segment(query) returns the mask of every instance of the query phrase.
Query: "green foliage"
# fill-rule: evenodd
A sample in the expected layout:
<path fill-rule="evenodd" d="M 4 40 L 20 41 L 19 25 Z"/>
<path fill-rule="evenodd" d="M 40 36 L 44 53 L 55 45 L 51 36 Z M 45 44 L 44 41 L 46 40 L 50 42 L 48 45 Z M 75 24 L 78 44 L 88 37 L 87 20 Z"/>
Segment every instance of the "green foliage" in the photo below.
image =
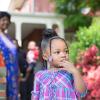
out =
<path fill-rule="evenodd" d="M 82 44 L 84 47 L 88 47 L 92 45 L 93 44 L 94 44 L 98 47 L 100 48 L 100 25 L 96 24 L 94 25 L 93 25 L 88 28 L 84 27 L 85 28 L 80 28 L 78 32 L 77 33 L 77 38 L 79 42 L 82 42 Z"/>
<path fill-rule="evenodd" d="M 92 18 L 93 17 L 87 16 L 85 16 L 81 14 L 81 11 L 83 8 L 90 7 L 92 11 L 94 11 L 98 9 L 100 9 L 99 3 L 100 5 L 100 0 L 95 0 L 97 1 L 93 0 L 83 0 L 85 1 L 79 0 L 54 0 L 56 3 L 56 11 L 61 14 L 65 14 L 66 16 L 64 23 L 65 21 L 65 27 L 68 28 L 72 27 L 71 28 L 73 27 L 74 29 L 78 29 L 79 26 L 89 26 L 91 22 Z"/>
<path fill-rule="evenodd" d="M 74 63 L 77 55 L 78 50 L 79 52 L 80 44 L 77 42 L 75 42 L 71 44 L 69 50 L 69 54 L 70 58 Z"/>
<path fill-rule="evenodd" d="M 96 23 L 98 24 L 95 23 L 93 24 L 89 27 L 90 28 L 84 27 L 82 29 L 82 27 L 78 30 L 80 31 L 77 31 L 76 35 L 77 41 L 72 43 L 70 46 L 70 52 L 71 50 L 70 57 L 74 62 L 75 62 L 77 55 L 81 49 L 82 50 L 83 50 L 89 47 L 94 44 L 100 49 L 100 24 Z"/>
<path fill-rule="evenodd" d="M 69 28 L 78 29 L 81 25 L 81 27 L 84 26 L 89 26 L 91 22 L 92 17 L 84 16 L 81 14 L 73 14 L 75 15 L 70 15 L 65 18 L 64 20 L 64 24 L 65 28 Z"/>
<path fill-rule="evenodd" d="M 79 51 L 80 53 L 80 51 L 85 49 L 85 47 L 83 47 L 83 43 L 81 42 L 74 42 L 70 45 L 69 49 L 70 53 L 69 54 L 71 60 L 75 63 L 76 62 L 76 58 Z"/>

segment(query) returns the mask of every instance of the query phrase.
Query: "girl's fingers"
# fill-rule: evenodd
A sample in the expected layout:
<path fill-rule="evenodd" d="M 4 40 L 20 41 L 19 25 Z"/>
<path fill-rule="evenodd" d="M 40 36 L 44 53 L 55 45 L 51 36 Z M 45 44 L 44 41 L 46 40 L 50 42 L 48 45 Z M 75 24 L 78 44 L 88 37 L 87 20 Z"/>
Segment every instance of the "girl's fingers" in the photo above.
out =
<path fill-rule="evenodd" d="M 62 68 L 66 70 L 72 70 L 74 67 L 73 63 L 71 63 L 67 61 L 66 62 L 62 62 L 58 65 L 60 66 L 64 66 Z"/>

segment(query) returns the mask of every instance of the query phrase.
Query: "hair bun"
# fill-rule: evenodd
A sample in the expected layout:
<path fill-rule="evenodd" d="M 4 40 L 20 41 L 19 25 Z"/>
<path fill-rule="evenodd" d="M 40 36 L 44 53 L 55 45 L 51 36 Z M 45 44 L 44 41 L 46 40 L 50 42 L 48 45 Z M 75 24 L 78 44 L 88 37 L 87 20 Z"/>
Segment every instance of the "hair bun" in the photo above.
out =
<path fill-rule="evenodd" d="M 52 29 L 45 29 L 43 32 L 43 38 L 48 38 L 52 37 L 57 36 L 57 33 Z"/>

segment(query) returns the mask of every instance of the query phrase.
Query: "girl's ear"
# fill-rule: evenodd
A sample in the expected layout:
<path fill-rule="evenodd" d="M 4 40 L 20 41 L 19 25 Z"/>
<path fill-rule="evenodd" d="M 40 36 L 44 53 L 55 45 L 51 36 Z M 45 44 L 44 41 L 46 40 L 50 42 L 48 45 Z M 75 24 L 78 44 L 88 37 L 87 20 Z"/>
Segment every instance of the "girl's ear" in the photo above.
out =
<path fill-rule="evenodd" d="M 48 54 L 46 53 L 43 54 L 43 59 L 47 61 L 48 59 Z"/>
<path fill-rule="evenodd" d="M 44 51 L 42 58 L 43 56 L 43 59 L 47 61 L 50 54 L 49 51 L 48 47 L 45 52 Z"/>
<path fill-rule="evenodd" d="M 48 62 L 52 62 L 53 60 L 52 56 L 49 56 L 48 58 Z"/>

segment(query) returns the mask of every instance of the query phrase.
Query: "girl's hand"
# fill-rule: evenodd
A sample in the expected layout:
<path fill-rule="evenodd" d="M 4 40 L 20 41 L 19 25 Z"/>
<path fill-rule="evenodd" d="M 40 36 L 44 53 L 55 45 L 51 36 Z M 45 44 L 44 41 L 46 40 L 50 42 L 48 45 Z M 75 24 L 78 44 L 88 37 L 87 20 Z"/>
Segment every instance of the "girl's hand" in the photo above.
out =
<path fill-rule="evenodd" d="M 77 70 L 74 65 L 74 64 L 68 61 L 63 60 L 65 61 L 60 62 L 59 66 L 61 66 L 63 67 L 59 69 L 64 70 L 70 72 L 68 73 L 74 74 Z"/>

